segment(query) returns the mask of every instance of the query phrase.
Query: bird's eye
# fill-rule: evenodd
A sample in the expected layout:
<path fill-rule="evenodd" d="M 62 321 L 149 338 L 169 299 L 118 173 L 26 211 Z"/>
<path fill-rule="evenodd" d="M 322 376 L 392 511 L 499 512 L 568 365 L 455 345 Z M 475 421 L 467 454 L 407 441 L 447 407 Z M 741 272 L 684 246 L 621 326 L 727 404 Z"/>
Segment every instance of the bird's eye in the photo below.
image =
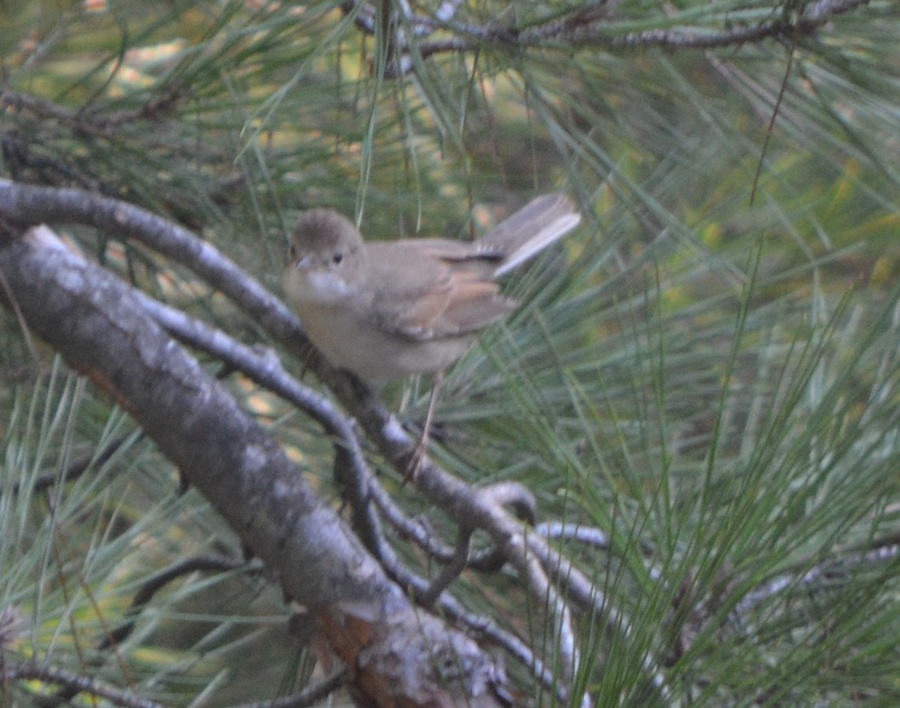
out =
<path fill-rule="evenodd" d="M 292 261 L 296 260 L 297 253 L 296 246 L 292 243 L 291 243 L 288 250 L 288 255 L 290 260 Z"/>
<path fill-rule="evenodd" d="M 338 251 L 333 254 L 332 258 L 334 265 L 338 265 L 344 260 L 344 254 L 340 251 Z"/>

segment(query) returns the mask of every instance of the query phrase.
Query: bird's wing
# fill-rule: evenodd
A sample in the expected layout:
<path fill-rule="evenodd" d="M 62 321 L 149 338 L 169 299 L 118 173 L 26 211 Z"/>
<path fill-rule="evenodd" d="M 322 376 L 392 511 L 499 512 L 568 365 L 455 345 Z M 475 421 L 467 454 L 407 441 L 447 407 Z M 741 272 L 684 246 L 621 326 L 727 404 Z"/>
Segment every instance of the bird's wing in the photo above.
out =
<path fill-rule="evenodd" d="M 499 255 L 483 252 L 476 244 L 437 239 L 400 241 L 390 245 L 394 259 L 403 259 L 404 254 L 396 249 L 400 246 L 416 254 L 406 261 L 415 263 L 415 273 L 405 271 L 407 276 L 399 275 L 395 267 L 378 268 L 376 263 L 386 263 L 381 257 L 371 259 L 375 266 L 370 273 L 376 292 L 391 292 L 390 296 L 372 303 L 374 311 L 379 313 L 378 326 L 387 332 L 420 341 L 426 341 L 473 333 L 500 319 L 516 307 L 516 303 L 500 295 L 498 285 L 491 280 Z M 369 244 L 370 249 L 379 249 L 381 244 Z"/>

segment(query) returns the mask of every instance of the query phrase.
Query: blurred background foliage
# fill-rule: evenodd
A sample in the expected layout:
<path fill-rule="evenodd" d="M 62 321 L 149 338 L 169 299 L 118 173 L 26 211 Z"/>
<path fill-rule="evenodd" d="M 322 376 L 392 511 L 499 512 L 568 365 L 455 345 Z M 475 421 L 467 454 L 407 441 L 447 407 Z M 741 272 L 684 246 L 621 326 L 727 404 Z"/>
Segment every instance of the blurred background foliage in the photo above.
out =
<path fill-rule="evenodd" d="M 334 2 L 83 2 L 0 1 L 2 176 L 38 184 L 76 186 L 135 202 L 192 228 L 277 293 L 287 232 L 299 209 L 326 204 L 360 219 L 369 238 L 478 234 L 536 193 L 563 189 L 577 198 L 586 217 L 578 232 L 508 285 L 524 307 L 452 370 L 440 405 L 438 459 L 472 483 L 519 480 L 538 495 L 542 518 L 601 528 L 612 540 L 607 550 L 560 542 L 606 593 L 616 615 L 579 618 L 584 666 L 578 682 L 599 704 L 892 704 L 898 700 L 900 477 L 900 353 L 900 57 L 895 50 L 899 5 L 881 0 L 835 17 L 813 34 L 709 49 L 593 46 L 548 40 L 528 48 L 486 39 L 470 52 L 412 56 L 415 72 L 385 79 L 384 36 L 368 33 Z M 193 490 L 180 495 L 177 475 L 120 411 L 73 375 L 4 313 L 1 338 L 0 608 L 14 608 L 21 621 L 0 636 L 3 650 L 88 674 L 172 705 L 213 705 L 272 697 L 304 685 L 313 667 L 302 641 L 288 635 L 282 598 L 260 576 L 195 572 L 166 585 L 139 614 L 135 630 L 114 652 L 96 650 L 98 638 L 123 622 L 136 591 L 156 573 L 192 555 L 239 555 L 236 541 Z M 605 38 L 641 31 L 723 31 L 808 7 L 767 2 L 544 2 L 465 2 L 456 11 L 458 24 L 531 26 L 572 10 L 603 15 Z M 83 250 L 150 292 L 252 343 L 263 338 L 255 324 L 176 264 L 105 234 L 75 227 L 66 231 Z M 332 498 L 330 448 L 310 423 L 239 378 L 232 389 L 290 447 L 312 481 Z M 453 588 L 468 606 L 533 639 L 543 631 L 513 577 L 464 577 Z M 386 393 L 405 420 L 423 417 L 428 383 L 404 382 Z M 551 702 L 514 663 L 510 666 L 527 700 Z M 33 684 L 0 690 L 8 706 L 49 688 Z M 668 696 L 649 690 L 648 656 L 666 681 Z M 406 488 L 396 494 L 411 510 L 432 511 Z M 427 16 L 440 5 L 434 0 L 412 5 Z"/>

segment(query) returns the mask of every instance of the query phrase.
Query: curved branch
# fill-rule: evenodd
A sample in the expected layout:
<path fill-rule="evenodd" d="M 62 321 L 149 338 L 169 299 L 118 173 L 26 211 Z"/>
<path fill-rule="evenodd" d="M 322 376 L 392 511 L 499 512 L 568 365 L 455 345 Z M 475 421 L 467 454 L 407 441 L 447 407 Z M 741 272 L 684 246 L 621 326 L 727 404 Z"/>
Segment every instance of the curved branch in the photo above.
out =
<path fill-rule="evenodd" d="M 146 210 L 119 200 L 108 198 L 79 189 L 40 187 L 18 184 L 0 178 L 0 211 L 8 220 L 26 225 L 41 223 L 80 223 L 110 232 L 120 238 L 133 239 L 185 266 L 233 300 L 245 312 L 279 339 L 300 349 L 308 344 L 297 319 L 283 303 L 211 244 L 196 237 L 192 232 Z"/>

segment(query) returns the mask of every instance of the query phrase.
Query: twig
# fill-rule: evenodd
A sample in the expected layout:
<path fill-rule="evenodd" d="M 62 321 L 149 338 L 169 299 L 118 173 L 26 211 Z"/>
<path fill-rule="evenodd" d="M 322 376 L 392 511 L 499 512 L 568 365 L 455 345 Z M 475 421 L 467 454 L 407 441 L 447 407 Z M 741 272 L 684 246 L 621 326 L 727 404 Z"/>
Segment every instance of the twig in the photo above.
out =
<path fill-rule="evenodd" d="M 52 119 L 79 133 L 100 136 L 112 137 L 116 128 L 134 121 L 149 118 L 159 118 L 159 114 L 170 108 L 179 99 L 179 92 L 172 90 L 163 93 L 137 109 L 121 110 L 103 114 L 93 113 L 83 109 L 75 110 L 4 87 L 0 92 L 0 107 L 7 107 L 18 111 L 30 113 L 40 119 Z"/>
<path fill-rule="evenodd" d="M 141 585 L 126 612 L 127 620 L 105 636 L 97 645 L 97 650 L 102 651 L 125 640 L 132 632 L 136 622 L 135 618 L 160 590 L 173 581 L 189 573 L 214 571 L 225 572 L 248 566 L 246 560 L 215 556 L 195 556 L 178 562 L 158 573 Z"/>
<path fill-rule="evenodd" d="M 303 708 L 314 705 L 347 683 L 349 676 L 349 669 L 343 668 L 292 696 L 286 696 L 267 701 L 243 704 L 233 708 Z"/>
<path fill-rule="evenodd" d="M 108 462 L 112 457 L 127 440 L 131 439 L 133 435 L 129 434 L 118 437 L 110 442 L 99 451 L 95 451 L 71 463 L 61 472 L 52 472 L 39 475 L 34 479 L 30 489 L 36 492 L 41 492 L 56 484 L 68 482 L 76 480 L 89 469 L 94 466 L 101 466 Z M 22 488 L 19 481 L 13 483 L 10 490 L 12 494 L 19 494 Z M 138 440 L 144 435 L 139 432 L 134 436 L 134 440 Z M 0 497 L 5 492 L 0 486 Z"/>
<path fill-rule="evenodd" d="M 849 568 L 865 565 L 874 565 L 897 561 L 900 556 L 900 537 L 896 534 L 887 538 L 871 542 L 867 550 L 854 551 L 837 558 L 829 558 L 802 573 L 783 573 L 765 580 L 754 590 L 748 593 L 734 609 L 729 616 L 730 621 L 737 624 L 743 623 L 743 618 L 756 607 L 778 596 L 799 588 L 812 588 L 818 583 L 828 580 L 830 576 L 844 572 Z"/>
<path fill-rule="evenodd" d="M 427 608 L 431 608 L 444 590 L 465 570 L 469 553 L 469 547 L 474 529 L 460 524 L 458 531 L 458 536 L 453 555 L 443 571 L 436 577 L 425 591 L 419 597 L 420 602 Z"/>
<path fill-rule="evenodd" d="M 47 665 L 40 665 L 34 662 L 15 662 L 7 658 L 0 662 L 0 684 L 5 685 L 12 682 L 37 680 L 61 686 L 71 691 L 75 694 L 83 692 L 109 701 L 115 705 L 131 708 L 163 708 L 162 704 L 137 696 L 132 693 L 118 689 L 91 677 L 81 675 L 62 669 Z"/>

